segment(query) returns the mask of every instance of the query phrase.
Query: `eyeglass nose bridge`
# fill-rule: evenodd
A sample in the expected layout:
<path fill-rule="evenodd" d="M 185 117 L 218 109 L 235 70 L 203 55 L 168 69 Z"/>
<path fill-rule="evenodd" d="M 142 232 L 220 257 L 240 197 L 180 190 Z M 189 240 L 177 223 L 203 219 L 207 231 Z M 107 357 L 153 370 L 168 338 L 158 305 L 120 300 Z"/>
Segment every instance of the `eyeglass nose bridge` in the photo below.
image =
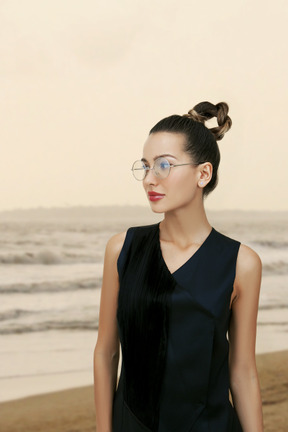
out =
<path fill-rule="evenodd" d="M 155 170 L 155 162 L 153 166 L 154 167 L 150 167 L 146 166 L 145 168 L 145 172 L 143 180 L 147 179 L 148 176 L 151 171 L 152 173 L 152 175 L 158 179 L 162 177 L 160 177 L 158 176 Z"/>
<path fill-rule="evenodd" d="M 139 160 L 135 161 L 131 169 L 136 180 L 142 181 L 145 180 L 149 173 L 149 171 L 153 171 L 153 176 L 160 180 L 165 178 L 169 175 L 171 167 L 171 164 L 164 158 L 159 158 L 155 160 L 153 167 L 150 167 L 144 164 L 142 160 L 141 161 Z M 158 159 L 163 159 L 166 163 L 166 168 L 169 168 L 168 169 L 165 176 L 164 174 L 163 176 L 164 172 L 161 173 L 161 165 L 159 166 L 158 167 L 159 163 Z M 143 176 L 143 178 L 139 178 L 135 175 L 135 171 L 144 171 Z M 142 166 L 138 168 L 134 167 L 137 162 L 141 162 Z M 158 160 L 158 165 L 157 163 Z"/>

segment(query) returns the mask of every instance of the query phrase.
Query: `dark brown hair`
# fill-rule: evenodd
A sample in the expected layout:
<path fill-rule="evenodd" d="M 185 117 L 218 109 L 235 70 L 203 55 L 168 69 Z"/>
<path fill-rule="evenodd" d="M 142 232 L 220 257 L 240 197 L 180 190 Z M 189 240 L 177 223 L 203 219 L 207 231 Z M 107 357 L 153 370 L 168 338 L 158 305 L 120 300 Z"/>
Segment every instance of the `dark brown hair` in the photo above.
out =
<path fill-rule="evenodd" d="M 187 114 L 182 115 L 172 115 L 161 120 L 150 130 L 149 135 L 153 133 L 160 132 L 182 133 L 186 136 L 185 151 L 190 154 L 192 159 L 195 164 L 200 164 L 204 162 L 210 162 L 213 167 L 212 177 L 210 181 L 203 190 L 203 198 L 214 190 L 218 182 L 218 169 L 220 161 L 220 153 L 217 141 L 221 140 L 226 132 L 231 128 L 232 123 L 231 119 L 228 115 L 229 108 L 226 102 L 220 102 L 215 105 L 209 102 L 201 102 L 193 107 Z M 214 117 L 216 117 L 218 126 L 209 129 L 204 123 Z"/>

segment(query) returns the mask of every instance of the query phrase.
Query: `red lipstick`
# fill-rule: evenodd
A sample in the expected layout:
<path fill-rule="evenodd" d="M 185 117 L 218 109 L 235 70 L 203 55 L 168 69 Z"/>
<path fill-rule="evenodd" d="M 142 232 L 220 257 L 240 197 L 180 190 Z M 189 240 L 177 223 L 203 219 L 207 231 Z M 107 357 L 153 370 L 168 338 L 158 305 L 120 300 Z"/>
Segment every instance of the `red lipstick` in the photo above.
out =
<path fill-rule="evenodd" d="M 149 200 L 152 201 L 157 201 L 161 199 L 166 195 L 162 194 L 161 194 L 157 192 L 150 191 L 149 193 L 148 191 Z"/>

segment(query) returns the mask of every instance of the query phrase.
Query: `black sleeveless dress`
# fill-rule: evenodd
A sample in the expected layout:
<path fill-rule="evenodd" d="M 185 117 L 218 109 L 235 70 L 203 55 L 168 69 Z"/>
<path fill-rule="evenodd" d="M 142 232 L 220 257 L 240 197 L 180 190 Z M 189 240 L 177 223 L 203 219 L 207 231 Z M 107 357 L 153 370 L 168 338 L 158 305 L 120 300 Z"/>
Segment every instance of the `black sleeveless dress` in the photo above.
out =
<path fill-rule="evenodd" d="M 189 260 L 172 274 L 167 267 L 161 252 L 158 223 L 152 225 L 129 228 L 117 262 L 120 286 L 118 299 L 117 320 L 122 353 L 122 361 L 120 378 L 113 402 L 113 432 L 243 432 L 234 407 L 229 400 L 229 375 L 228 362 L 229 344 L 226 336 L 229 324 L 231 311 L 229 307 L 235 276 L 236 263 L 240 242 L 225 236 L 213 228 L 207 238 Z"/>

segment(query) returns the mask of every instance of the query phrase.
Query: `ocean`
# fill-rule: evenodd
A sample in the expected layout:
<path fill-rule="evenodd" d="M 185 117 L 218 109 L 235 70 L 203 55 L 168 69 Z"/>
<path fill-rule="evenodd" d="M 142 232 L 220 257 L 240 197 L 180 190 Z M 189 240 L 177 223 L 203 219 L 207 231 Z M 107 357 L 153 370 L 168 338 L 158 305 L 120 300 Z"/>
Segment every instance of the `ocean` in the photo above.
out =
<path fill-rule="evenodd" d="M 93 383 L 92 359 L 97 335 L 101 282 L 106 241 L 114 234 L 126 230 L 129 226 L 144 225 L 160 221 L 164 216 L 152 213 L 148 207 L 81 207 L 21 210 L 0 212 L 0 334 L 2 342 L 0 346 L 0 401 L 65 388 Z M 258 319 L 257 353 L 288 349 L 288 212 L 279 212 L 207 211 L 208 220 L 215 229 L 250 246 L 260 255 L 263 265 L 263 274 Z"/>

